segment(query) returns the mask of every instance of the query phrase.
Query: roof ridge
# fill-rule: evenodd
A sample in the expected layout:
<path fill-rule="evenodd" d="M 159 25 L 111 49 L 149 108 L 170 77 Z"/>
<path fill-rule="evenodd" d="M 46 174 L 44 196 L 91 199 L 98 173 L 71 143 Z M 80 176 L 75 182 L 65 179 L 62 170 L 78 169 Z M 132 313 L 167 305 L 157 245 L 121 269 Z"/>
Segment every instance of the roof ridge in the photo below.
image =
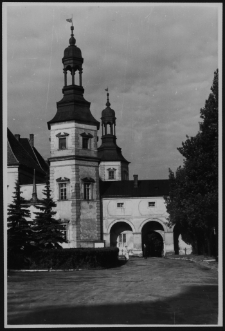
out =
<path fill-rule="evenodd" d="M 25 138 L 27 139 L 30 146 L 34 155 L 35 155 L 35 159 L 36 159 L 40 167 L 43 171 L 45 171 L 42 167 L 36 155 L 34 148 L 34 146 L 32 146 L 32 145 L 29 138 Z"/>
<path fill-rule="evenodd" d="M 11 148 L 12 150 L 11 144 L 13 141 L 17 143 L 20 148 L 20 151 L 25 154 L 21 156 L 24 161 L 25 159 L 23 159 L 24 157 L 25 156 L 27 159 L 27 161 L 29 164 L 29 167 L 35 169 L 39 171 L 44 172 L 42 168 L 39 167 L 39 166 L 26 149 L 21 142 L 17 140 L 14 134 L 8 129 L 8 131 L 11 136 L 11 138 L 8 137 L 8 141 Z M 24 164 L 22 165 L 28 166 L 28 164 L 25 163 L 22 163 L 20 159 L 16 158 L 19 164 Z M 20 138 L 25 140 L 28 138 Z M 13 139 L 11 142 L 10 139 Z M 13 154 L 15 155 L 14 152 Z"/>

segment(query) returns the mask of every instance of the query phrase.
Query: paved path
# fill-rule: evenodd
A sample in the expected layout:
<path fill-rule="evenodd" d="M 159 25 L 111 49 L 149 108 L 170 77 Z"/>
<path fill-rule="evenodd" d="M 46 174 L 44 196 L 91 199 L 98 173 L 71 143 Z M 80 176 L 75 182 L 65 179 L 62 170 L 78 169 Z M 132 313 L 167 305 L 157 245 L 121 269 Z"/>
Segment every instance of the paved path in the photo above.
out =
<path fill-rule="evenodd" d="M 51 324 L 55 325 L 76 324 L 127 324 L 131 325 L 158 324 L 166 325 L 171 324 L 201 324 L 205 325 L 217 324 L 218 304 L 217 270 L 188 261 L 159 258 L 133 258 L 126 264 L 120 267 L 106 270 L 85 270 L 69 272 L 10 273 L 8 277 L 8 325 L 27 324 Z"/>

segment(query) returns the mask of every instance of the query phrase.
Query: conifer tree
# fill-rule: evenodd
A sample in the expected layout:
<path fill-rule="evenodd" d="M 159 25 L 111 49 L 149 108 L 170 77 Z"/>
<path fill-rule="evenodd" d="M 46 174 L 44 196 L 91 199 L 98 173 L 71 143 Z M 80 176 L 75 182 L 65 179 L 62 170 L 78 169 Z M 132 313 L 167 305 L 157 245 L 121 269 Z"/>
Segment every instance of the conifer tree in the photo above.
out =
<path fill-rule="evenodd" d="M 53 216 L 57 213 L 52 209 L 57 206 L 51 197 L 51 193 L 49 179 L 47 176 L 46 180 L 46 184 L 43 193 L 45 197 L 41 202 L 41 205 L 36 205 L 36 208 L 40 210 L 40 212 L 34 212 L 36 215 L 32 229 L 33 229 L 33 239 L 38 249 L 52 249 L 61 248 L 60 243 L 68 242 L 64 239 L 63 230 L 64 232 L 64 227 L 60 220 L 56 220 Z"/>
<path fill-rule="evenodd" d="M 15 190 L 13 198 L 13 202 L 8 206 L 7 228 L 7 233 L 8 251 L 11 252 L 26 251 L 30 248 L 31 234 L 31 222 L 26 219 L 30 217 L 30 212 L 24 204 L 25 200 L 21 195 L 19 180 L 16 183 Z"/>

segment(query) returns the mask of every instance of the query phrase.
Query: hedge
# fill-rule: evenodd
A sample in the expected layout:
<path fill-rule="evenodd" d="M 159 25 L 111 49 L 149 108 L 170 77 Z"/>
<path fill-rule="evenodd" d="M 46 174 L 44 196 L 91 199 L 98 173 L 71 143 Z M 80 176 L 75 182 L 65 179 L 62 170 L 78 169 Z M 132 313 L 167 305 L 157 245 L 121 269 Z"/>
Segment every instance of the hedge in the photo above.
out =
<path fill-rule="evenodd" d="M 85 269 L 94 268 L 108 268 L 116 266 L 118 263 L 118 248 L 111 248 L 81 248 L 63 249 L 39 250 L 25 255 L 21 253 L 10 255 L 8 257 L 8 269 L 31 269 L 35 270 L 40 269 L 74 269 L 87 268 Z"/>

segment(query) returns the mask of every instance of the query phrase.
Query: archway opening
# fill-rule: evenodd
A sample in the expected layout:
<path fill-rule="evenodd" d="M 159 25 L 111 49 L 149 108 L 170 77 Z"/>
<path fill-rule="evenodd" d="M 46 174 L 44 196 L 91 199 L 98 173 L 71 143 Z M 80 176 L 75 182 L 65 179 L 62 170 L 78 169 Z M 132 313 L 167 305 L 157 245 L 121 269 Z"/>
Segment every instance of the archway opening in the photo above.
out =
<path fill-rule="evenodd" d="M 158 222 L 154 221 L 150 221 L 143 226 L 142 231 L 142 246 L 143 254 L 149 257 L 162 257 L 163 255 L 163 243 L 164 229 L 162 225 Z"/>
<path fill-rule="evenodd" d="M 175 254 L 178 255 L 187 255 L 192 253 L 192 250 L 191 239 L 187 232 L 182 227 L 177 224 L 174 227 L 173 231 L 174 235 L 174 246 Z"/>
<path fill-rule="evenodd" d="M 133 232 L 131 226 L 125 222 L 121 222 L 123 221 L 119 222 L 118 222 L 113 225 L 110 231 L 110 246 L 113 247 L 117 247 L 120 249 L 126 248 L 129 251 L 133 250 Z"/>

